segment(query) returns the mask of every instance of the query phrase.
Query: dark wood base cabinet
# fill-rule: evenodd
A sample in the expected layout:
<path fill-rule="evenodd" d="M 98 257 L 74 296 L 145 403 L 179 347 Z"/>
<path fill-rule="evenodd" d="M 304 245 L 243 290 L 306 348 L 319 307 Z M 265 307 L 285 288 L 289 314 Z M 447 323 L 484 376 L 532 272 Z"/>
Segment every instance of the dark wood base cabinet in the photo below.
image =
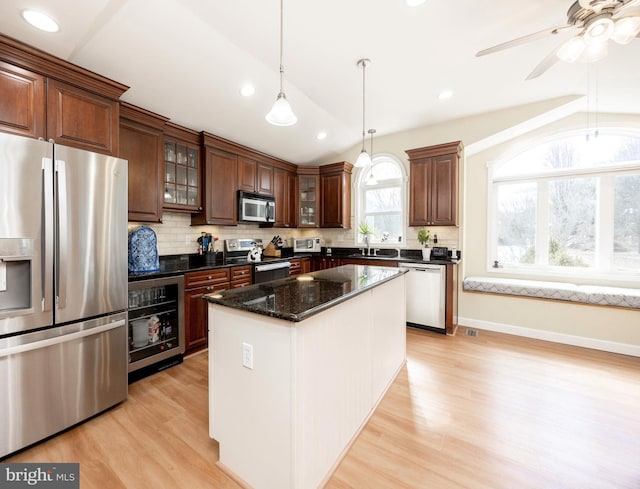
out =
<path fill-rule="evenodd" d="M 213 292 L 231 288 L 242 287 L 252 284 L 252 265 L 242 265 L 228 268 L 220 268 L 189 273 L 185 274 L 185 298 L 184 303 L 185 311 L 185 355 L 195 352 L 207 347 L 208 315 L 208 303 L 202 299 L 203 295 L 209 294 Z"/>

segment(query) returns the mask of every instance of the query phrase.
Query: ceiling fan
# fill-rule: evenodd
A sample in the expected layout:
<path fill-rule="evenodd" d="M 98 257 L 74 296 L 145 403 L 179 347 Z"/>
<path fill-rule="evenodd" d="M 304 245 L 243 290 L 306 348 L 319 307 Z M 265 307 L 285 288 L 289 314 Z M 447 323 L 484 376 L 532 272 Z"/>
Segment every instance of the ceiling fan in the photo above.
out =
<path fill-rule="evenodd" d="M 640 7 L 640 0 L 576 0 L 567 11 L 567 24 L 547 29 L 514 39 L 480 51 L 476 53 L 477 57 L 493 53 L 567 31 L 572 31 L 576 34 L 558 46 L 541 61 L 528 76 L 527 81 L 540 76 L 560 59 L 567 62 L 573 62 L 577 60 L 588 62 L 596 61 L 606 56 L 608 41 L 612 40 L 619 44 L 629 44 L 640 32 L 640 10 L 633 12 L 634 7 Z"/>

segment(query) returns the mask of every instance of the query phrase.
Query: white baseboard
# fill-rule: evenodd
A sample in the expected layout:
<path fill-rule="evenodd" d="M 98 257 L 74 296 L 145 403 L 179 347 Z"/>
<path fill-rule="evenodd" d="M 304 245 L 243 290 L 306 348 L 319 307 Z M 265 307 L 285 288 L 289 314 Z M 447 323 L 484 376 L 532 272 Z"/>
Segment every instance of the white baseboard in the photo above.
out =
<path fill-rule="evenodd" d="M 609 352 L 622 354 L 631 356 L 640 357 L 640 345 L 635 345 L 572 335 L 505 324 L 489 322 L 487 321 L 458 317 L 458 323 L 460 326 L 469 327 L 497 332 L 558 343 L 588 348 Z"/>

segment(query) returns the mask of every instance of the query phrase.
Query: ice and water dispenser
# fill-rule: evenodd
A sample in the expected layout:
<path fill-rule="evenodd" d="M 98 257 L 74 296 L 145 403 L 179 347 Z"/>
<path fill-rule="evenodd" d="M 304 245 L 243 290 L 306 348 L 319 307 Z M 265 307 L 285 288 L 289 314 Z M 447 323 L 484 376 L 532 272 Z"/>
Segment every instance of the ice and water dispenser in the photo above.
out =
<path fill-rule="evenodd" d="M 32 238 L 21 238 L 13 239 L 1 238 L 0 243 L 0 316 L 5 312 L 20 310 L 27 310 L 32 308 L 32 271 L 34 246 Z"/>

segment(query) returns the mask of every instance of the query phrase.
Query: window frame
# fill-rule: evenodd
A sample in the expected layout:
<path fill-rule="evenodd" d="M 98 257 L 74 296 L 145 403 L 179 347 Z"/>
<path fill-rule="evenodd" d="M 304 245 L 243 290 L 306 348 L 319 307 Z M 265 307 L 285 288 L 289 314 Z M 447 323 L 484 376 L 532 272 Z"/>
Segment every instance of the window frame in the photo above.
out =
<path fill-rule="evenodd" d="M 356 200 L 355 217 L 355 229 L 354 244 L 359 247 L 366 246 L 362 235 L 358 229 L 359 225 L 364 219 L 364 209 L 365 205 L 364 198 L 364 192 L 367 188 L 366 182 L 370 169 L 373 169 L 375 174 L 375 166 L 380 164 L 389 162 L 395 165 L 400 172 L 400 177 L 396 180 L 392 180 L 393 183 L 379 184 L 373 187 L 382 188 L 400 188 L 400 197 L 401 207 L 400 214 L 402 235 L 400 241 L 381 242 L 379 237 L 371 240 L 371 245 L 375 244 L 375 248 L 395 248 L 405 246 L 407 242 L 407 212 L 408 203 L 407 195 L 408 179 L 407 172 L 405 166 L 396 156 L 386 153 L 381 153 L 372 156 L 372 161 L 371 166 L 359 169 L 354 185 L 354 191 L 357 196 Z"/>
<path fill-rule="evenodd" d="M 640 282 L 640 269 L 613 269 L 613 215 L 615 207 L 614 181 L 616 177 L 624 175 L 640 175 L 640 159 L 625 162 L 587 168 L 565 169 L 526 173 L 510 176 L 494 176 L 498 169 L 522 154 L 539 146 L 561 141 L 579 135 L 587 135 L 587 128 L 578 130 L 566 130 L 550 135 L 533 139 L 527 145 L 519 147 L 517 152 L 506 152 L 503 157 L 487 164 L 487 202 L 488 206 L 487 221 L 487 245 L 486 268 L 488 273 L 508 273 L 514 276 L 548 277 L 553 279 L 598 280 L 604 282 Z M 594 266 L 585 268 L 548 265 L 549 215 L 549 202 L 547 193 L 549 182 L 573 178 L 596 178 L 596 212 L 598 216 L 595 226 L 596 240 L 594 246 Z M 493 265 L 497 257 L 498 235 L 498 188 L 503 184 L 536 182 L 536 226 L 535 247 L 542 252 L 537 253 L 534 264 L 500 264 L 499 269 Z M 633 128 L 607 127 L 599 130 L 601 134 L 632 137 L 640 140 L 640 130 Z M 608 221 L 603 220 L 603 216 L 609 216 Z"/>

